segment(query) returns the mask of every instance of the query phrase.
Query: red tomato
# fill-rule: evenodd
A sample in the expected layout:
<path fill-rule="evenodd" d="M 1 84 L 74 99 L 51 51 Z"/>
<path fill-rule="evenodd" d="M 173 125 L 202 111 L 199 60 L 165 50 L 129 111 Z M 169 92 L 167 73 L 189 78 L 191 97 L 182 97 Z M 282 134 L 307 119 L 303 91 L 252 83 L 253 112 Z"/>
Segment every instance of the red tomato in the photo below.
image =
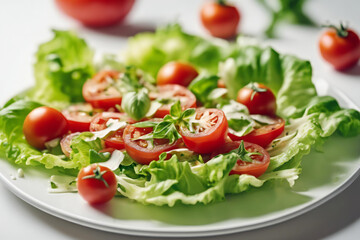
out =
<path fill-rule="evenodd" d="M 89 131 L 90 123 L 93 117 L 92 115 L 93 113 L 93 109 L 91 105 L 85 103 L 81 103 L 79 104 L 72 105 L 62 111 L 63 116 L 64 115 L 68 122 L 69 130 L 72 132 L 80 132 Z"/>
<path fill-rule="evenodd" d="M 227 120 L 222 110 L 216 109 L 197 109 L 195 115 L 195 119 L 198 120 L 198 123 L 193 123 L 193 132 L 184 126 L 180 126 L 180 133 L 186 146 L 191 150 L 195 152 L 204 154 L 212 152 L 220 148 L 225 144 L 227 136 L 228 126 Z"/>
<path fill-rule="evenodd" d="M 277 137 L 284 131 L 285 122 L 282 118 L 278 117 L 277 117 L 275 118 L 274 119 L 274 124 L 269 124 L 254 130 L 248 134 L 244 136 L 239 137 L 234 134 L 229 129 L 229 136 L 233 141 L 237 141 L 242 140 L 260 145 L 260 146 L 265 147 L 268 145 Z"/>
<path fill-rule="evenodd" d="M 150 92 L 149 96 L 152 100 L 159 99 L 165 102 L 156 112 L 154 116 L 154 117 L 158 118 L 162 118 L 170 113 L 170 109 L 173 104 L 178 100 L 180 100 L 181 106 L 183 111 L 184 110 L 190 108 L 195 108 L 196 106 L 196 98 L 194 94 L 186 88 L 180 85 L 174 84 L 167 84 L 165 85 L 159 86 L 157 87 L 158 91 L 156 92 Z"/>
<path fill-rule="evenodd" d="M 335 69 L 340 70 L 344 70 L 356 65 L 360 57 L 360 41 L 358 35 L 352 30 L 344 28 L 341 24 L 340 28 L 333 27 L 322 34 L 319 41 L 319 46 L 320 52 L 323 58 L 332 65 Z"/>
<path fill-rule="evenodd" d="M 229 38 L 233 37 L 237 34 L 237 30 L 240 19 L 240 14 L 237 8 L 234 6 L 229 5 L 225 3 L 219 3 L 217 2 L 209 2 L 204 4 L 201 9 L 200 14 L 201 20 L 203 25 L 210 33 L 213 36 L 221 38 Z"/>
<path fill-rule="evenodd" d="M 130 11 L 135 1 L 136 0 L 56 0 L 58 7 L 65 13 L 69 16 L 74 18 L 78 20 L 85 25 L 95 27 L 110 26 L 122 21 Z"/>
<path fill-rule="evenodd" d="M 111 119 L 117 119 L 126 121 L 134 124 L 134 120 L 130 119 L 125 113 L 105 112 L 96 115 L 92 121 L 90 125 L 90 130 L 91 132 L 103 130 L 107 128 L 106 123 Z M 105 147 L 108 148 L 112 148 L 116 149 L 121 150 L 125 148 L 125 146 L 122 135 L 123 137 L 124 128 L 121 128 L 110 136 L 108 136 L 105 140 Z"/>
<path fill-rule="evenodd" d="M 63 114 L 57 110 L 49 107 L 44 106 L 36 108 L 29 113 L 25 119 L 23 127 L 23 132 L 26 139 L 29 144 L 34 147 L 40 149 L 45 149 L 45 142 L 49 141 L 62 136 L 68 132 L 68 126 L 67 121 Z"/>
<path fill-rule="evenodd" d="M 176 84 L 181 85 L 187 87 L 191 82 L 194 79 L 198 76 L 198 73 L 196 69 L 191 65 L 186 63 L 178 62 L 170 62 L 161 67 L 157 75 L 157 85 Z"/>
<path fill-rule="evenodd" d="M 84 99 L 88 102 L 95 108 L 101 108 L 106 110 L 110 108 L 114 108 L 117 105 L 121 105 L 122 95 L 117 88 L 111 85 L 117 82 L 120 75 L 120 73 L 116 71 L 109 71 L 105 70 L 98 73 L 91 79 L 85 82 L 83 86 L 83 95 Z"/>
<path fill-rule="evenodd" d="M 71 141 L 74 137 L 79 135 L 81 133 L 77 132 L 75 133 L 73 133 L 66 135 L 61 139 L 60 144 L 62 150 L 65 156 L 70 157 L 70 155 L 72 151 L 71 145 Z"/>
<path fill-rule="evenodd" d="M 226 86 L 224 80 L 220 79 L 218 81 L 217 87 L 220 88 L 226 88 Z"/>
<path fill-rule="evenodd" d="M 246 162 L 239 159 L 234 167 L 230 172 L 229 175 L 236 174 L 246 174 L 251 175 L 257 177 L 261 176 L 267 169 L 270 163 L 270 155 L 265 149 L 258 145 L 253 143 L 244 142 L 244 146 L 247 151 L 260 153 L 262 155 L 253 155 L 250 157 L 254 160 L 251 162 Z M 238 148 L 242 141 L 235 141 L 233 142 L 227 142 L 221 150 L 217 153 L 212 154 L 213 157 L 221 153 L 227 153 L 233 150 Z"/>
<path fill-rule="evenodd" d="M 269 115 L 272 116 L 276 115 L 276 99 L 273 93 L 270 88 L 269 88 L 263 84 L 259 83 L 254 83 L 253 86 L 251 85 L 246 86 L 239 90 L 237 97 L 237 101 L 242 104 L 246 106 L 251 114 Z"/>
<path fill-rule="evenodd" d="M 116 193 L 117 189 L 117 181 L 115 175 L 109 168 L 96 164 L 92 164 L 80 170 L 77 179 L 77 186 L 79 194 L 88 202 L 91 204 L 99 204 L 107 202 L 113 198 Z"/>
<path fill-rule="evenodd" d="M 161 153 L 164 152 L 169 151 L 176 148 L 180 144 L 181 140 L 179 139 L 170 145 L 168 139 L 154 139 L 154 147 L 149 146 L 148 142 L 145 140 L 133 140 L 133 138 L 137 138 L 141 136 L 152 132 L 153 130 L 151 127 L 147 128 L 139 128 L 129 125 L 125 128 L 123 136 L 125 144 L 125 148 L 127 153 L 133 159 L 137 162 L 141 164 L 148 164 L 154 160 L 158 160 Z"/>

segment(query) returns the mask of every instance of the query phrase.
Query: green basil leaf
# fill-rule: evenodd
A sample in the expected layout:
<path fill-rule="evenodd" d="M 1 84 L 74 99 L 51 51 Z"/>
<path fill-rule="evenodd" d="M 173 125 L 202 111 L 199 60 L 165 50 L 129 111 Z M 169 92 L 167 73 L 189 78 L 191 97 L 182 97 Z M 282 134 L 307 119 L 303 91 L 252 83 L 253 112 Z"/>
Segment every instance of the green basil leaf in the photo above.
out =
<path fill-rule="evenodd" d="M 189 108 L 191 109 L 187 109 L 182 113 L 181 117 L 182 119 L 186 119 L 190 117 L 195 114 L 195 111 L 197 111 L 193 108 Z"/>
<path fill-rule="evenodd" d="M 181 110 L 181 105 L 180 101 L 178 101 L 172 105 L 170 109 L 170 115 L 178 118 L 181 117 L 182 109 Z"/>
<path fill-rule="evenodd" d="M 121 106 L 128 115 L 135 120 L 140 120 L 145 116 L 148 111 L 150 107 L 151 102 L 147 92 L 145 89 L 142 89 L 138 92 L 130 92 L 124 95 Z"/>

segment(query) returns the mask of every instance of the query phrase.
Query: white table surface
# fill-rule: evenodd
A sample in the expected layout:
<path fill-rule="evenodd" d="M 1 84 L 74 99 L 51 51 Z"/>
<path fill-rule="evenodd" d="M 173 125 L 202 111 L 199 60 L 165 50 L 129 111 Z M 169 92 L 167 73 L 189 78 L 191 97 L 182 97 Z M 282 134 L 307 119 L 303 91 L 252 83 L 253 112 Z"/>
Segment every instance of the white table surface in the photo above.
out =
<path fill-rule="evenodd" d="M 46 41 L 51 37 L 50 29 L 73 29 L 83 36 L 94 49 L 107 52 L 115 52 L 125 46 L 127 37 L 141 31 L 152 30 L 158 26 L 169 22 L 178 21 L 184 26 L 185 30 L 195 34 L 206 35 L 197 16 L 202 1 L 198 0 L 167 0 L 138 0 L 127 20 L 122 26 L 97 30 L 85 28 L 60 13 L 52 0 L 14 0 L 0 2 L 0 66 L 1 72 L 0 103 L 4 103 L 7 99 L 21 90 L 33 84 L 32 70 L 33 56 L 39 43 Z M 307 213 L 285 222 L 273 226 L 246 232 L 223 236 L 209 237 L 205 239 L 320 239 L 358 239 L 360 234 L 360 177 L 341 193 L 322 205 Z M 143 238 L 103 232 L 74 224 L 49 215 L 27 204 L 7 190 L 0 182 L 0 239 L 18 239 L 31 237 L 38 239 L 139 239 Z M 321 29 L 282 25 L 279 31 L 280 39 L 268 41 L 280 51 L 292 53 L 312 61 L 315 76 L 326 80 L 333 86 L 346 93 L 356 104 L 360 107 L 360 64 L 345 73 L 340 73 L 333 70 L 321 60 L 317 48 L 317 42 Z M 360 2 L 356 0 L 310 0 L 306 6 L 307 11 L 318 24 L 330 20 L 336 23 L 340 20 L 347 21 L 353 29 L 360 33 L 360 16 L 358 12 L 360 8 Z M 259 37 L 269 18 L 264 10 L 252 0 L 236 1 L 242 13 L 241 32 Z"/>

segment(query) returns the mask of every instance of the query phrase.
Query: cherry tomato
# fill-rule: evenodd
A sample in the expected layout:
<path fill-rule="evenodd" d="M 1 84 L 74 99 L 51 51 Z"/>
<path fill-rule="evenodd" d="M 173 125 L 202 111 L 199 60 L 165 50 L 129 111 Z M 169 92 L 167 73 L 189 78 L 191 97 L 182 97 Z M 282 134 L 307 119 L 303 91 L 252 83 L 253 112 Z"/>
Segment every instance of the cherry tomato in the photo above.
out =
<path fill-rule="evenodd" d="M 241 137 L 234 135 L 230 129 L 229 131 L 229 136 L 233 141 L 237 141 L 242 140 L 260 145 L 260 146 L 265 147 L 268 145 L 277 137 L 284 131 L 285 122 L 282 118 L 278 117 L 273 117 L 274 123 L 272 124 L 266 125 L 259 128 L 253 130 L 253 131 L 246 135 Z"/>
<path fill-rule="evenodd" d="M 186 63 L 178 62 L 170 62 L 161 67 L 157 75 L 157 85 L 174 84 L 182 85 L 183 86 L 187 87 L 191 82 L 194 79 L 198 76 L 198 73 L 196 69 L 191 65 Z"/>
<path fill-rule="evenodd" d="M 168 139 L 154 139 L 154 146 L 149 145 L 149 142 L 145 140 L 134 140 L 134 139 L 152 132 L 154 130 L 150 127 L 146 128 L 140 128 L 129 125 L 125 128 L 123 136 L 125 144 L 125 148 L 127 153 L 133 159 L 137 162 L 141 164 L 148 164 L 154 160 L 158 160 L 161 153 L 164 152 L 169 151 L 176 148 L 181 142 L 180 138 L 170 145 Z M 156 118 L 154 121 L 158 121 Z"/>
<path fill-rule="evenodd" d="M 226 88 L 226 86 L 224 80 L 220 79 L 218 81 L 217 87 L 220 88 Z"/>
<path fill-rule="evenodd" d="M 160 100 L 163 104 L 156 112 L 154 116 L 154 117 L 158 118 L 162 118 L 168 114 L 170 113 L 170 109 L 173 104 L 178 100 L 180 101 L 182 109 L 183 110 L 190 108 L 195 108 L 196 106 L 196 98 L 194 94 L 186 88 L 180 85 L 174 84 L 165 84 L 167 85 L 158 86 L 157 88 L 158 92 L 150 92 L 149 96 L 151 100 L 156 100 L 154 99 Z"/>
<path fill-rule="evenodd" d="M 344 70 L 356 65 L 360 57 L 360 41 L 358 36 L 353 30 L 347 29 L 342 25 L 340 25 L 340 29 L 334 26 L 329 26 L 330 28 L 320 36 L 319 45 L 320 52 L 323 58 L 332 65 L 335 69 L 340 70 Z"/>
<path fill-rule="evenodd" d="M 83 96 L 85 100 L 89 103 L 95 108 L 101 108 L 107 110 L 110 108 L 114 108 L 117 105 L 121 105 L 122 95 L 117 88 L 113 86 L 119 79 L 120 73 L 116 71 L 111 71 L 105 70 L 98 73 L 91 79 L 85 82 L 83 86 Z"/>
<path fill-rule="evenodd" d="M 68 122 L 69 130 L 72 132 L 80 132 L 89 131 L 90 123 L 93 117 L 92 115 L 93 113 L 93 109 L 91 105 L 89 104 L 82 103 L 78 104 L 72 105 L 62 111 L 63 116 L 64 115 Z"/>
<path fill-rule="evenodd" d="M 77 186 L 79 194 L 88 202 L 91 204 L 99 204 L 107 202 L 113 198 L 116 193 L 117 189 L 117 181 L 115 175 L 109 168 L 96 164 L 92 164 L 80 170 L 77 179 Z"/>
<path fill-rule="evenodd" d="M 258 145 L 253 143 L 244 142 L 244 146 L 247 151 L 252 152 L 259 153 L 262 155 L 253 155 L 249 156 L 254 160 L 251 162 L 247 162 L 240 160 L 237 161 L 237 163 L 230 172 L 229 175 L 236 174 L 246 174 L 251 175 L 257 177 L 261 176 L 267 169 L 270 163 L 270 155 L 265 149 Z M 233 150 L 238 148 L 242 141 L 235 141 L 233 142 L 227 142 L 221 150 L 212 154 L 212 157 L 222 153 L 227 153 Z"/>
<path fill-rule="evenodd" d="M 125 113 L 105 112 L 96 115 L 92 121 L 90 125 L 90 130 L 91 132 L 103 130 L 107 128 L 106 123 L 111 119 L 122 120 L 126 121 L 130 123 L 134 123 L 134 120 L 130 119 Z M 121 128 L 105 139 L 105 147 L 108 148 L 112 148 L 120 150 L 124 149 L 125 147 L 124 141 L 122 135 L 123 137 L 124 128 Z"/>
<path fill-rule="evenodd" d="M 263 84 L 259 83 L 255 83 L 246 86 L 239 90 L 237 97 L 237 101 L 242 104 L 246 106 L 251 114 L 257 114 L 273 116 L 276 114 L 276 99 L 273 93 L 270 88 L 269 88 Z"/>
<path fill-rule="evenodd" d="M 190 131 L 187 127 L 183 126 L 180 127 L 180 133 L 186 146 L 191 150 L 195 152 L 205 154 L 210 153 L 220 148 L 225 144 L 227 136 L 228 129 L 228 125 L 227 120 L 222 110 L 216 109 L 197 109 L 195 115 L 195 121 L 191 123 L 193 130 L 194 131 Z"/>
<path fill-rule="evenodd" d="M 237 8 L 234 6 L 226 4 L 224 0 L 221 1 L 205 3 L 202 7 L 200 13 L 201 20 L 204 27 L 209 31 L 212 36 L 221 38 L 225 38 L 225 39 L 233 37 L 237 34 L 237 30 L 240 19 L 240 14 Z"/>
<path fill-rule="evenodd" d="M 62 150 L 65 156 L 70 157 L 70 155 L 72 151 L 71 145 L 71 141 L 72 139 L 80 134 L 79 132 L 75 132 L 77 133 L 73 133 L 66 135 L 61 139 L 60 144 Z"/>
<path fill-rule="evenodd" d="M 69 16 L 79 21 L 85 25 L 95 27 L 110 26 L 122 21 L 130 11 L 135 1 L 136 0 L 56 0 L 58 7 L 65 13 Z"/>
<path fill-rule="evenodd" d="M 29 144 L 34 147 L 40 149 L 44 149 L 46 142 L 51 140 L 62 136 L 68 132 L 68 126 L 67 121 L 63 114 L 57 110 L 49 107 L 44 106 L 36 108 L 29 113 L 25 119 L 23 127 L 23 132 L 26 139 Z"/>

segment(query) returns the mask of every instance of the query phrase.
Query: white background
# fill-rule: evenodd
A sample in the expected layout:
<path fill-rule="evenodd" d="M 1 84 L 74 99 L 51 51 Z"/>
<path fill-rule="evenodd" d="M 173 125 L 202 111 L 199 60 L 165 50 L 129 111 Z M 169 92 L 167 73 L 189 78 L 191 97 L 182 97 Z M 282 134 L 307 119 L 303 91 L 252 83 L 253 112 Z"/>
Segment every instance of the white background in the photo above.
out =
<path fill-rule="evenodd" d="M 171 22 L 178 21 L 183 25 L 186 31 L 205 36 L 206 34 L 199 22 L 198 13 L 201 5 L 204 1 L 186 0 L 159 0 L 137 1 L 126 22 L 121 26 L 99 30 L 85 28 L 60 13 L 52 0 L 14 0 L 0 2 L 0 67 L 1 71 L 0 104 L 4 103 L 8 98 L 33 84 L 32 70 L 33 56 L 39 43 L 46 41 L 51 37 L 51 29 L 75 29 L 96 50 L 111 52 L 116 52 L 125 47 L 127 37 L 142 31 L 150 31 L 161 25 Z M 283 223 L 253 231 L 205 239 L 317 239 L 321 238 L 332 239 L 356 239 L 360 234 L 360 179 L 357 179 L 349 188 L 323 205 L 301 216 Z M 91 229 L 61 220 L 36 209 L 19 199 L 0 183 L 0 239 L 18 239 L 33 236 L 39 239 L 140 239 L 142 238 L 108 233 Z M 281 52 L 292 53 L 306 59 L 310 59 L 313 65 L 315 77 L 322 78 L 336 88 L 341 90 L 360 107 L 360 65 L 344 73 L 340 73 L 333 70 L 321 60 L 317 48 L 317 41 L 322 29 L 283 25 L 279 30 L 280 39 L 268 41 Z M 330 21 L 336 23 L 340 20 L 348 22 L 353 29 L 360 33 L 360 2 L 355 0 L 310 0 L 305 9 L 318 24 Z M 242 13 L 240 32 L 260 37 L 263 30 L 269 20 L 267 13 L 254 0 L 240 0 L 236 2 Z"/>

